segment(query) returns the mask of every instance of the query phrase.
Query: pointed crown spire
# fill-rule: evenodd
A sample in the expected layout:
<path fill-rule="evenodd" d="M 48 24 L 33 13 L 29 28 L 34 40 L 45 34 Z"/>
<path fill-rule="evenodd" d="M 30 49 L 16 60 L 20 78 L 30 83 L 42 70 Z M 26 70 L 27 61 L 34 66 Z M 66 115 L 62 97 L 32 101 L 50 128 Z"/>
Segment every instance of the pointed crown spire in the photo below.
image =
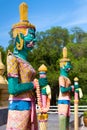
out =
<path fill-rule="evenodd" d="M 17 23 L 12 26 L 13 35 L 14 39 L 19 33 L 23 33 L 25 35 L 27 31 L 28 28 L 32 28 L 35 29 L 35 26 L 28 21 L 28 5 L 24 2 L 20 4 L 19 7 L 20 18 L 20 22 Z"/>
<path fill-rule="evenodd" d="M 38 69 L 39 72 L 47 72 L 47 68 L 43 63 Z"/>
<path fill-rule="evenodd" d="M 20 17 L 20 21 L 28 21 L 28 7 L 26 3 L 24 2 L 22 3 L 21 3 L 19 7 Z"/>
<path fill-rule="evenodd" d="M 67 57 L 67 48 L 65 46 L 63 49 L 63 57 L 64 58 L 60 59 L 60 67 L 63 67 L 66 63 L 67 62 L 71 60 L 68 58 Z"/>

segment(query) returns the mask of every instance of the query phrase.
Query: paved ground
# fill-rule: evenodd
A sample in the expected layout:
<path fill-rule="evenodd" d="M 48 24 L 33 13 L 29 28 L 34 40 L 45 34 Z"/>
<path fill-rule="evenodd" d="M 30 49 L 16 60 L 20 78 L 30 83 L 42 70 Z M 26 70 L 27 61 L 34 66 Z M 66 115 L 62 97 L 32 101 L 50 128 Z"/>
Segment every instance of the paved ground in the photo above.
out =
<path fill-rule="evenodd" d="M 58 130 L 58 115 L 56 114 L 49 114 L 48 125 L 48 130 Z M 82 121 L 82 126 L 78 128 L 80 129 L 77 130 L 87 130 L 87 127 L 85 127 L 84 128 L 83 123 Z M 6 130 L 6 125 L 2 125 L 4 126 L 0 127 L 0 130 Z M 70 126 L 70 130 L 74 130 L 73 126 L 72 129 Z"/>
<path fill-rule="evenodd" d="M 48 125 L 48 130 L 59 130 L 58 127 L 58 115 L 56 114 L 49 114 Z M 87 127 L 84 127 L 83 120 L 81 124 L 81 125 L 78 130 L 87 130 Z M 70 126 L 70 130 L 74 130 L 74 128 Z"/>
<path fill-rule="evenodd" d="M 0 130 L 6 130 L 6 125 L 2 125 L 4 126 L 0 126 Z"/>

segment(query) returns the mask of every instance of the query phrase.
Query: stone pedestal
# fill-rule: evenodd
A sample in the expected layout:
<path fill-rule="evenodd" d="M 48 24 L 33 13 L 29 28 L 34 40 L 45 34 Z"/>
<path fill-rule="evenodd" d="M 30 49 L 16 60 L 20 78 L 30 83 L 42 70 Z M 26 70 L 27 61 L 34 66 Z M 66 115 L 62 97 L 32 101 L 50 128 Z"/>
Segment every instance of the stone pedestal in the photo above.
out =
<path fill-rule="evenodd" d="M 7 81 L 4 77 L 3 75 L 4 75 L 5 70 L 5 66 L 2 62 L 1 53 L 0 51 L 0 107 L 5 106 L 9 105 L 8 104 L 8 93 L 7 89 L 8 91 L 7 85 Z"/>

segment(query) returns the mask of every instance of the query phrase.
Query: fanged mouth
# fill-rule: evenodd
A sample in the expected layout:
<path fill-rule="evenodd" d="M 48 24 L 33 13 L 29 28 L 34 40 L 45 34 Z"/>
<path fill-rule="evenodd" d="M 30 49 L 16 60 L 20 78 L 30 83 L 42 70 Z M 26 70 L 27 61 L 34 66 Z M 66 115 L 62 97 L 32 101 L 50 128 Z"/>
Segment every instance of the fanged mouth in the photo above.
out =
<path fill-rule="evenodd" d="M 70 68 L 65 69 L 68 71 L 70 71 Z"/>
<path fill-rule="evenodd" d="M 27 47 L 33 47 L 34 46 L 34 42 L 32 41 L 28 43 L 27 42 Z"/>

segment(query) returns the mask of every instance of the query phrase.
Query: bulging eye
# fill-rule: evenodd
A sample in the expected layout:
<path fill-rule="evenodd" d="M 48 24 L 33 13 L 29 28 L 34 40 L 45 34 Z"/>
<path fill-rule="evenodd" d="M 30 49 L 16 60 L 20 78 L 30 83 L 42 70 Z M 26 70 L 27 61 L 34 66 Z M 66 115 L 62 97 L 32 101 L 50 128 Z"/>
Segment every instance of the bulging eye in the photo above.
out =
<path fill-rule="evenodd" d="M 32 36 L 34 35 L 30 34 L 31 37 L 34 37 Z"/>
<path fill-rule="evenodd" d="M 34 38 L 34 35 L 32 34 L 29 35 L 33 38 Z"/>

